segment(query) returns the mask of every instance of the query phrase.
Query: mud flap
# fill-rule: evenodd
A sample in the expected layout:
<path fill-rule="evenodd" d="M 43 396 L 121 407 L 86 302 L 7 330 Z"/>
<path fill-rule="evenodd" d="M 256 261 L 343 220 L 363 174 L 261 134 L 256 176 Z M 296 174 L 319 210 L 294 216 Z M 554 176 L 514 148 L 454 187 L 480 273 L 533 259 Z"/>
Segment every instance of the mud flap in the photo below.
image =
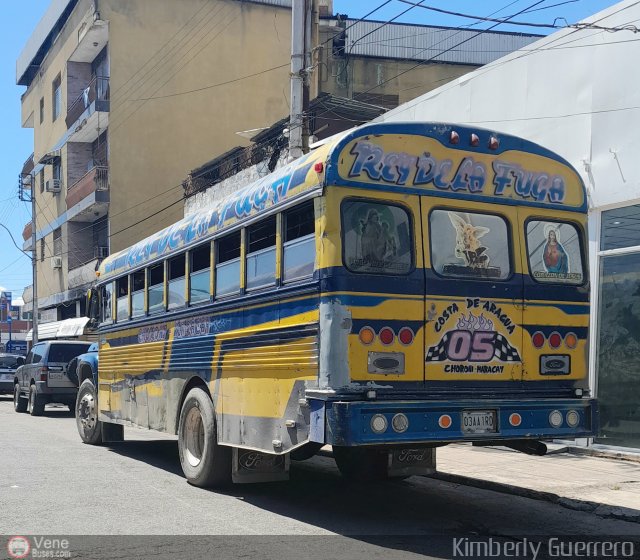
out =
<path fill-rule="evenodd" d="M 389 452 L 388 459 L 388 471 L 387 473 L 389 477 L 402 477 L 416 475 L 420 475 L 424 476 L 436 473 L 436 454 L 434 448 L 418 447 L 396 448 Z"/>
<path fill-rule="evenodd" d="M 289 479 L 289 474 L 290 458 L 289 454 L 277 455 L 269 454 L 251 450 L 233 448 L 232 465 L 232 479 L 233 483 L 253 483 L 279 481 L 285 481 Z"/>

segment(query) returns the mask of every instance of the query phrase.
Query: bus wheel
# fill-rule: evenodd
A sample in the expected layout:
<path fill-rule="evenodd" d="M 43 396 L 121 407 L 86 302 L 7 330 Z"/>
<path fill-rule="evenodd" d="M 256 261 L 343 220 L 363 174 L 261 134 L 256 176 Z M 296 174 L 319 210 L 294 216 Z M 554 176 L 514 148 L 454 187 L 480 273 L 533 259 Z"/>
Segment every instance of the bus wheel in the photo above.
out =
<path fill-rule="evenodd" d="M 230 482 L 231 478 L 231 448 L 218 445 L 217 440 L 215 413 L 211 399 L 205 391 L 199 388 L 193 388 L 187 395 L 182 407 L 180 415 L 178 433 L 178 444 L 180 460 L 183 471 L 189 483 L 201 487 L 208 487 L 221 486 Z"/>
<path fill-rule="evenodd" d="M 102 443 L 101 423 L 98 419 L 98 408 L 97 397 L 95 387 L 91 380 L 85 379 L 80 386 L 77 395 L 75 409 L 76 422 L 78 431 L 83 442 L 93 445 L 98 445 Z"/>
<path fill-rule="evenodd" d="M 387 479 L 387 466 L 388 454 L 374 449 L 358 447 L 351 447 L 333 446 L 333 455 L 341 475 L 350 480 L 367 481 Z"/>

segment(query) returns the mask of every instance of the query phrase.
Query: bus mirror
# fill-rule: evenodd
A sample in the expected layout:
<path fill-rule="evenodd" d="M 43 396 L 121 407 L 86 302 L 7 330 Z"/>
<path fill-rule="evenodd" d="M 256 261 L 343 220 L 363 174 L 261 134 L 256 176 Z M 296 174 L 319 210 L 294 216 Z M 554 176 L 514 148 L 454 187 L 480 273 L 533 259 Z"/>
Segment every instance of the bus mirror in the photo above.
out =
<path fill-rule="evenodd" d="M 98 317 L 98 312 L 99 308 L 98 301 L 98 291 L 94 289 L 90 289 L 87 291 L 86 314 L 90 321 L 90 325 L 96 324 Z"/>
<path fill-rule="evenodd" d="M 91 311 L 93 310 L 91 308 L 93 291 L 92 289 L 88 289 L 86 296 L 86 316 L 90 318 L 92 317 Z"/>

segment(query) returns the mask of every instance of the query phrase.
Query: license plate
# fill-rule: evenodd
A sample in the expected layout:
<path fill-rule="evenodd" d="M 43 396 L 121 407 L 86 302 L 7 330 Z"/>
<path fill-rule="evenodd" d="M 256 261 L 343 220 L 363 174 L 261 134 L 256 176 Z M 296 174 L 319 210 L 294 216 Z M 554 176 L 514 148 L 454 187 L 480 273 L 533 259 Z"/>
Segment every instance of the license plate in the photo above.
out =
<path fill-rule="evenodd" d="M 3 381 L 12 379 L 13 375 L 9 373 L 2 373 L 4 374 L 0 374 L 0 380 L 4 380 Z"/>
<path fill-rule="evenodd" d="M 462 433 L 475 434 L 496 433 L 497 432 L 496 421 L 496 411 L 490 410 L 484 410 L 480 411 L 462 411 Z"/>
<path fill-rule="evenodd" d="M 54 379 L 58 380 L 63 379 L 64 375 L 64 371 L 53 371 L 49 370 L 48 374 L 48 378 L 50 379 Z"/>

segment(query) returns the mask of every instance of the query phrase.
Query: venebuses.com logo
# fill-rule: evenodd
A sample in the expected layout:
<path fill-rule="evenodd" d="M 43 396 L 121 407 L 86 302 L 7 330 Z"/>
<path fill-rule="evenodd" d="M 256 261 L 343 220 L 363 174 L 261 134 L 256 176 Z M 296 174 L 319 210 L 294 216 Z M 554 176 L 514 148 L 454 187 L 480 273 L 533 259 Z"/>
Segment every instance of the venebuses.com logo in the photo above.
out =
<path fill-rule="evenodd" d="M 69 539 L 60 538 L 54 538 L 42 536 L 36 536 L 28 537 L 17 535 L 9 538 L 7 544 L 7 551 L 9 558 L 14 559 L 35 558 L 70 558 L 71 556 Z"/>
<path fill-rule="evenodd" d="M 7 545 L 7 550 L 8 554 L 11 558 L 18 559 L 22 559 L 26 557 L 31 550 L 31 546 L 29 541 L 26 537 L 20 536 L 14 536 L 9 539 Z"/>

